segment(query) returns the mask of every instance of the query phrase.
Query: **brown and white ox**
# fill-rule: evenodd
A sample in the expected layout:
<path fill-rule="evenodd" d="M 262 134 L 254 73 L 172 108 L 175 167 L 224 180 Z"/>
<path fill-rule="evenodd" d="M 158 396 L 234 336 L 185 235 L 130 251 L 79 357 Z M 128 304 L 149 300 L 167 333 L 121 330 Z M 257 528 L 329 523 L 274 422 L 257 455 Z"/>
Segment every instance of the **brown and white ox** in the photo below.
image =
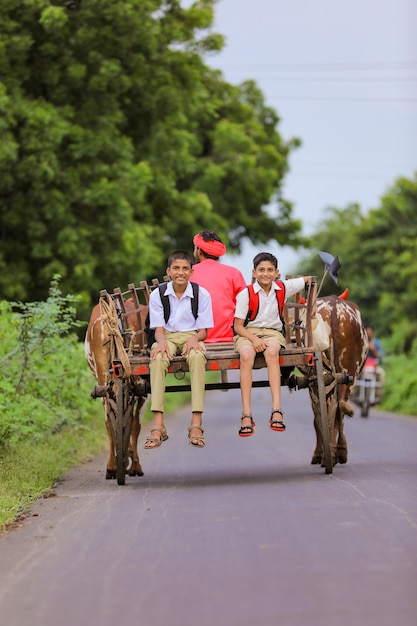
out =
<path fill-rule="evenodd" d="M 351 377 L 351 382 L 344 384 L 339 384 L 330 376 L 331 383 L 325 385 L 329 427 L 331 452 L 333 465 L 347 463 L 348 452 L 346 436 L 344 430 L 344 415 L 353 416 L 354 412 L 352 405 L 348 402 L 351 389 L 365 362 L 368 346 L 367 334 L 363 326 L 360 311 L 357 305 L 333 295 L 317 298 L 317 312 L 324 320 L 330 330 L 330 347 L 322 353 L 323 359 L 324 377 L 326 381 L 326 372 L 339 374 L 345 371 Z M 321 424 L 320 407 L 317 386 L 309 385 L 309 390 L 314 416 L 314 424 L 317 440 L 311 463 L 324 465 L 324 452 L 321 431 Z"/>
<path fill-rule="evenodd" d="M 105 386 L 108 381 L 108 377 L 111 366 L 111 343 L 109 339 L 109 330 L 99 304 L 93 307 L 86 333 L 84 345 L 87 362 L 99 386 Z M 138 398 L 134 407 L 129 452 L 131 459 L 131 464 L 127 472 L 129 476 L 144 476 L 138 454 L 137 443 L 141 428 L 140 418 L 144 411 L 146 404 L 146 398 Z M 109 439 L 109 453 L 106 470 L 106 479 L 116 478 L 116 455 L 106 398 L 103 397 L 106 427 Z M 130 315 L 128 319 L 130 329 L 137 332 L 138 326 L 136 315 Z M 132 303 L 126 300 L 126 311 L 134 309 Z"/>

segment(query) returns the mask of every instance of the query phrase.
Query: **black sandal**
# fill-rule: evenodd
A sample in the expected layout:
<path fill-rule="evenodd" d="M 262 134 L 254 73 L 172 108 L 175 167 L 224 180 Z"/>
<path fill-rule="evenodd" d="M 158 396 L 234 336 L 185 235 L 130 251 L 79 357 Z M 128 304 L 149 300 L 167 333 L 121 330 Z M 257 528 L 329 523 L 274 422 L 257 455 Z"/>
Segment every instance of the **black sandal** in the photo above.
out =
<path fill-rule="evenodd" d="M 270 429 L 276 431 L 281 432 L 285 431 L 286 427 L 286 426 L 282 418 L 283 417 L 283 413 L 280 409 L 276 409 L 272 411 L 270 419 Z M 280 419 L 275 418 L 272 416 L 276 413 L 277 413 L 281 415 Z"/>
<path fill-rule="evenodd" d="M 238 433 L 240 437 L 249 437 L 253 435 L 254 433 L 254 429 L 256 425 L 253 419 L 251 414 L 243 414 L 241 418 L 241 423 L 244 418 L 250 418 L 251 420 L 251 424 L 249 425 L 243 426 L 239 429 Z"/>

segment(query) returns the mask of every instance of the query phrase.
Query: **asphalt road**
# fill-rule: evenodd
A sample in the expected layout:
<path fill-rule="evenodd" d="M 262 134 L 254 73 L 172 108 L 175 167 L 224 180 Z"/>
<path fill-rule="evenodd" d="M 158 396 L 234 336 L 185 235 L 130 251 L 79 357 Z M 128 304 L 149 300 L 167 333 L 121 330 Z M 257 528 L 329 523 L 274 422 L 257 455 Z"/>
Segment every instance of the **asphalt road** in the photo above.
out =
<path fill-rule="evenodd" d="M 240 409 L 239 390 L 207 393 L 205 418 L 207 446 L 200 451 L 188 445 L 189 406 L 166 419 L 170 438 L 157 450 L 140 451 L 145 477 L 127 479 L 125 487 L 105 479 L 105 454 L 70 472 L 53 492 L 57 495 L 39 500 L 21 526 L 0 537 L 0 626 L 115 626 L 331 626 L 417 626 L 417 419 L 372 411 L 366 420 L 358 415 L 345 421 L 349 448 L 348 465 L 338 466 L 327 476 L 322 468 L 310 465 L 314 444 L 311 407 L 305 390 L 289 394 L 285 388 L 283 402 L 288 431 L 280 433 L 269 431 L 269 389 L 254 389 L 255 436 L 245 439 L 237 437 Z M 142 448 L 146 432 L 139 438 Z"/>

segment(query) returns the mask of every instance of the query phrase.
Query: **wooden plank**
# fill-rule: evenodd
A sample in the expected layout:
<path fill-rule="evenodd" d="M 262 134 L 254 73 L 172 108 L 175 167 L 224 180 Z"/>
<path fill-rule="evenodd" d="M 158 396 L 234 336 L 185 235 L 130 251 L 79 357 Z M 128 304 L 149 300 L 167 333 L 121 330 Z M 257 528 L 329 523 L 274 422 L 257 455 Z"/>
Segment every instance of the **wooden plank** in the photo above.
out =
<path fill-rule="evenodd" d="M 206 371 L 238 370 L 240 366 L 239 354 L 230 349 L 210 351 L 211 349 L 206 352 Z M 311 366 L 314 362 L 314 354 L 312 350 L 301 348 L 291 348 L 281 351 L 279 358 L 281 368 L 282 367 Z M 139 356 L 134 354 L 130 359 L 132 371 L 132 375 L 149 375 L 149 365 L 150 359 L 148 355 Z M 171 373 L 185 373 L 189 371 L 188 365 L 185 359 L 181 356 L 177 356 L 172 359 L 168 372 Z M 264 356 L 260 354 L 255 357 L 254 369 L 262 369 L 266 367 Z"/>

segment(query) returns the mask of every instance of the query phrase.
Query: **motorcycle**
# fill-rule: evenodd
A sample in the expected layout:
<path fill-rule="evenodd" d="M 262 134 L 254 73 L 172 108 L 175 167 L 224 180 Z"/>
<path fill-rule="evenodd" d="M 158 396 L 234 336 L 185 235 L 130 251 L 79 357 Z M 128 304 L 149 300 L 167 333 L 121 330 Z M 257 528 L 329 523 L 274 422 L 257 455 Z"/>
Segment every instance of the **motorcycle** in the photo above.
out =
<path fill-rule="evenodd" d="M 371 357 L 368 357 L 360 375 L 355 384 L 353 390 L 352 399 L 361 409 L 361 417 L 368 417 L 369 413 L 370 407 L 374 406 L 380 402 L 382 390 L 382 385 L 378 378 L 377 372 L 378 364 L 378 360 Z"/>

